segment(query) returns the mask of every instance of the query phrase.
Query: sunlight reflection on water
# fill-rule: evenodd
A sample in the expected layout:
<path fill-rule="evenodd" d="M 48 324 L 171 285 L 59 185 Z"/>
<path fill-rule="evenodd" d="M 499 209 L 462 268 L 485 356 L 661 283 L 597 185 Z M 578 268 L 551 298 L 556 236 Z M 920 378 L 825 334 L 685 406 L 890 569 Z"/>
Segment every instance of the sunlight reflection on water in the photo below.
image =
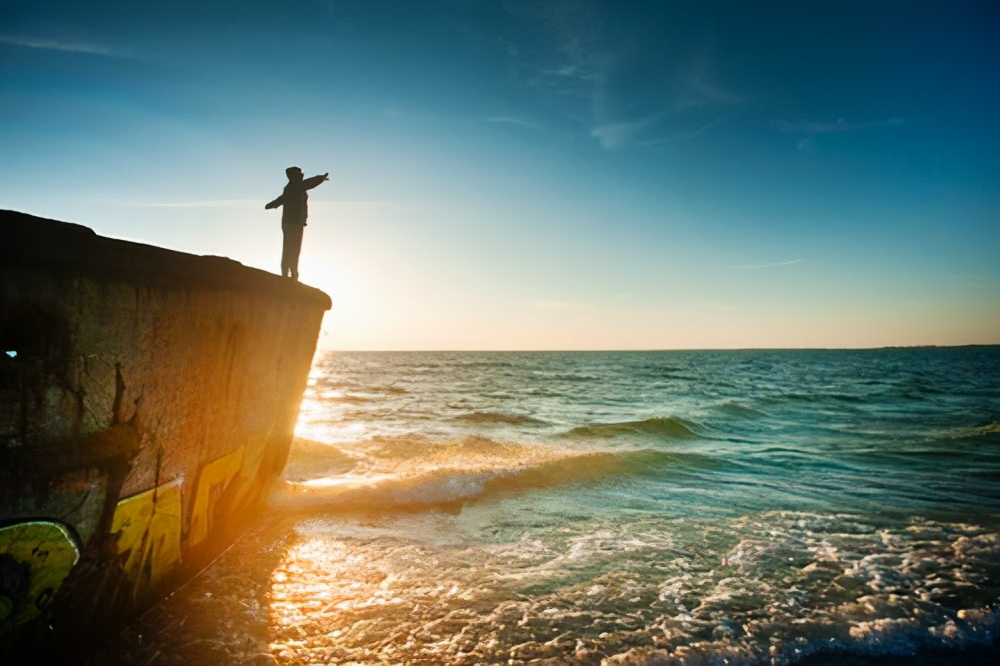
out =
<path fill-rule="evenodd" d="M 499 661 L 566 660 L 589 663 L 639 647 L 673 655 L 677 664 L 701 663 L 701 651 L 750 663 L 788 664 L 821 648 L 911 654 L 918 645 L 953 646 L 990 639 L 998 621 L 982 604 L 990 599 L 988 589 L 975 590 L 997 552 L 997 536 L 972 525 L 921 522 L 893 527 L 872 524 L 859 517 L 783 513 L 741 518 L 724 525 L 648 518 L 631 526 L 600 521 L 540 530 L 527 513 L 512 534 L 495 533 L 514 516 L 485 507 L 455 516 L 416 516 L 385 520 L 312 518 L 297 524 L 295 537 L 270 575 L 270 650 L 279 663 L 495 663 Z M 948 570 L 948 560 L 957 555 L 965 564 L 963 570 Z"/>

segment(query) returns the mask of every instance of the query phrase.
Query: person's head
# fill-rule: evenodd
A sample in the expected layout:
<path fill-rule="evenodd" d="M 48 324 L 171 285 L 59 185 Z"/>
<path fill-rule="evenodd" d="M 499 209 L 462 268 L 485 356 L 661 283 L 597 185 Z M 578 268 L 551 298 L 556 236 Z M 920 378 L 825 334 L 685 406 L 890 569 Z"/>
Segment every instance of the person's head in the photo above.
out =
<path fill-rule="evenodd" d="M 303 178 L 303 173 L 301 169 L 296 166 L 292 166 L 285 170 L 286 175 L 291 182 L 301 181 Z"/>

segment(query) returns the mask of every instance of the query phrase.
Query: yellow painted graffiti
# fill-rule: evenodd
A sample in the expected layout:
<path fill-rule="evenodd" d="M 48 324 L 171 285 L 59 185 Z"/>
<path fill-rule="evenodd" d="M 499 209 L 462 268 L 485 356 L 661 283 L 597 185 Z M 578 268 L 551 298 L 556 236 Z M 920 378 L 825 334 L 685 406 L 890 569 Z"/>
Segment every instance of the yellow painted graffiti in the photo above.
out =
<path fill-rule="evenodd" d="M 239 507 L 244 506 L 253 499 L 254 492 L 260 490 L 259 486 L 258 477 L 265 453 L 268 447 L 265 439 L 257 437 L 251 437 L 245 447 L 240 476 L 243 482 L 234 498 L 234 506 Z"/>
<path fill-rule="evenodd" d="M 79 550 L 72 535 L 66 527 L 61 524 L 47 521 L 29 521 L 0 528 L 0 567 L 3 573 L 0 589 L 0 635 L 15 626 L 39 616 L 54 597 L 80 556 Z"/>
<path fill-rule="evenodd" d="M 215 503 L 236 475 L 241 471 L 244 455 L 244 446 L 239 449 L 204 466 L 201 471 L 194 499 L 191 521 L 188 536 L 188 545 L 195 545 L 201 542 L 208 536 L 211 525 L 212 511 Z"/>
<path fill-rule="evenodd" d="M 180 545 L 182 521 L 181 498 L 182 478 L 119 501 L 113 518 L 111 532 L 118 535 L 117 548 L 119 554 L 127 554 L 124 567 L 131 580 L 140 585 L 154 585 L 180 563 L 181 557 Z"/>
<path fill-rule="evenodd" d="M 40 616 L 81 556 L 73 533 L 61 523 L 45 521 L 28 521 L 0 528 L 0 636 L 13 627 Z M 181 564 L 184 527 L 182 496 L 183 477 L 121 500 L 116 505 L 110 530 L 125 571 L 138 592 L 156 585 Z M 257 484 L 266 445 L 262 440 L 252 439 L 248 445 L 207 464 L 201 469 L 191 503 L 191 518 L 187 535 L 187 546 L 197 545 L 206 539 L 212 529 L 220 498 L 226 492 L 226 506 L 235 510 L 255 500 L 260 489 Z"/>

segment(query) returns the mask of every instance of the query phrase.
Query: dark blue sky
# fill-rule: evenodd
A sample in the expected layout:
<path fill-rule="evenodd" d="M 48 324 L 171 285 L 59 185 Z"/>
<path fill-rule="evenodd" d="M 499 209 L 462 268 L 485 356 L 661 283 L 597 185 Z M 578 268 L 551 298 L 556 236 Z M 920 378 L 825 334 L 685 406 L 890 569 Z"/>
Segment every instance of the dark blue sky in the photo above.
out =
<path fill-rule="evenodd" d="M 351 2 L 290 0 L 282 2 L 5 2 L 0 13 L 0 205 L 86 224 L 101 232 L 234 259 L 274 270 L 277 219 L 261 207 L 282 187 L 284 166 L 297 163 L 309 174 L 330 171 L 331 181 L 313 194 L 315 212 L 303 257 L 303 277 L 334 293 L 328 346 L 344 348 L 563 348 L 812 346 L 1000 342 L 1000 5 L 995 2 Z"/>

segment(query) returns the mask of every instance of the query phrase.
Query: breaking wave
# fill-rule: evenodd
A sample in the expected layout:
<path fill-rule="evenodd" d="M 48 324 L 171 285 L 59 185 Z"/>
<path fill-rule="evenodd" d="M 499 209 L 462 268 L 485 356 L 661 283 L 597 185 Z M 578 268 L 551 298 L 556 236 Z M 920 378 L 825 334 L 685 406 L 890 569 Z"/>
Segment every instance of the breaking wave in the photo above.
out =
<path fill-rule="evenodd" d="M 291 510 L 354 511 L 365 509 L 423 509 L 472 501 L 533 490 L 600 481 L 605 479 L 657 473 L 667 467 L 685 470 L 712 468 L 722 464 L 710 457 L 691 453 L 668 453 L 648 449 L 625 451 L 579 451 L 557 446 L 502 443 L 478 436 L 444 444 L 414 437 L 375 440 L 361 444 L 336 447 L 305 440 L 296 440 L 283 476 L 271 498 L 272 506 Z"/>

